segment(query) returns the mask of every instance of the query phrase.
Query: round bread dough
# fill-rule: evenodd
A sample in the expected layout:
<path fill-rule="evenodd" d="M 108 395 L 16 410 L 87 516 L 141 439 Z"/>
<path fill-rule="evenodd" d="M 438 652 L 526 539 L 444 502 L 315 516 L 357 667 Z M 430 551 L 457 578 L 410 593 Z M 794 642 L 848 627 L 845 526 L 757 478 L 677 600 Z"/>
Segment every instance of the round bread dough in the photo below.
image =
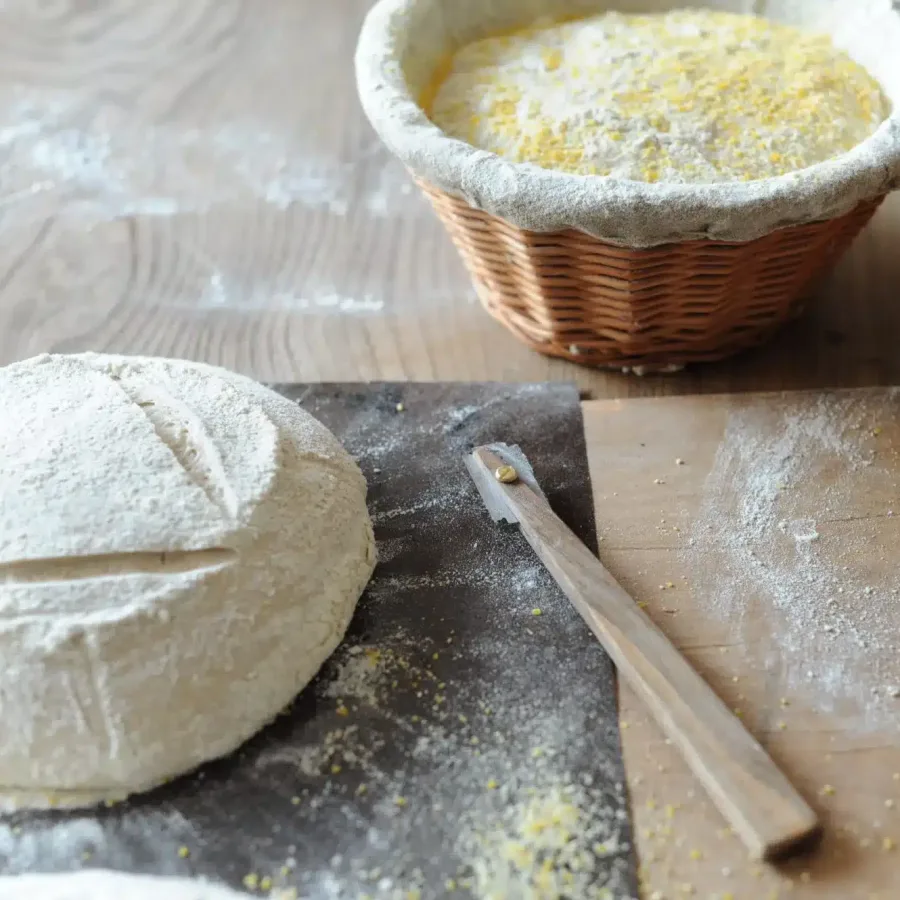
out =
<path fill-rule="evenodd" d="M 168 878 L 131 874 L 97 869 L 72 873 L 30 874 L 15 876 L 0 876 L 0 900 L 93 900 L 246 900 L 247 894 L 235 892 L 225 887 L 194 879 Z M 277 893 L 272 895 L 277 900 Z"/>
<path fill-rule="evenodd" d="M 79 806 L 144 790 L 235 749 L 282 710 L 311 679 L 340 641 L 376 562 L 373 535 L 365 501 L 366 483 L 358 467 L 327 429 L 290 401 L 248 379 L 218 368 L 183 361 L 86 354 L 38 357 L 0 369 L 0 659 L 0 790 L 8 806 Z"/>

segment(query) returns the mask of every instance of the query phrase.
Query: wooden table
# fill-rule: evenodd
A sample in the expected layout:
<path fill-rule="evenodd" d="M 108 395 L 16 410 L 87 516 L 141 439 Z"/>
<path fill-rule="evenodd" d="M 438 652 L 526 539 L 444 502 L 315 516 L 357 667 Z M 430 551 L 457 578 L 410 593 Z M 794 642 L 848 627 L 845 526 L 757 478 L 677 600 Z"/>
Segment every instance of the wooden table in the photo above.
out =
<path fill-rule="evenodd" d="M 900 394 L 896 389 L 864 388 L 851 391 L 716 395 L 589 401 L 583 405 L 602 560 L 764 746 L 821 817 L 826 834 L 819 852 L 777 868 L 748 862 L 744 849 L 640 701 L 624 686 L 620 693 L 621 733 L 646 898 L 734 898 L 738 900 L 893 900 L 900 889 L 900 653 L 900 596 L 896 550 L 900 536 Z"/>
<path fill-rule="evenodd" d="M 900 199 L 890 199 L 836 272 L 811 311 L 762 351 L 679 375 L 642 378 L 591 371 L 536 356 L 517 343 L 482 312 L 452 247 L 400 166 L 383 150 L 357 107 L 352 67 L 355 36 L 369 0 L 155 0 L 19 2 L 0 8 L 0 364 L 42 352 L 91 350 L 179 356 L 221 364 L 264 380 L 574 380 L 593 398 L 900 383 L 900 295 Z M 693 868 L 696 896 L 756 897 L 752 879 L 737 887 L 722 888 L 721 863 L 712 859 Z M 667 774 L 649 772 L 663 794 Z M 655 889 L 677 897 L 678 883 Z"/>
<path fill-rule="evenodd" d="M 0 230 L 0 364 L 41 351 L 114 350 L 204 359 L 268 380 L 443 379 L 575 380 L 594 397 L 900 383 L 896 336 L 900 330 L 900 203 L 891 199 L 837 272 L 814 309 L 764 350 L 675 377 L 638 378 L 593 372 L 537 356 L 518 344 L 483 314 L 451 245 L 401 167 L 383 150 L 358 108 L 351 65 L 355 39 L 368 0 L 159 0 L 148 4 L 135 0 L 17 2 L 0 9 Z"/>

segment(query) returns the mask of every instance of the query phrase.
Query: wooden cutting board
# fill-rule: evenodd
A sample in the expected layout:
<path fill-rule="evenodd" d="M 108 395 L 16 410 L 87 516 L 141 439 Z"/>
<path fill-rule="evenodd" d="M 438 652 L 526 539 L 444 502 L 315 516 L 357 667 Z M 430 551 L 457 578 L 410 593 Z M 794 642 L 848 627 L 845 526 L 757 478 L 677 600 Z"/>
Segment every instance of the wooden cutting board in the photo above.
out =
<path fill-rule="evenodd" d="M 900 890 L 900 531 L 900 390 L 870 389 L 855 392 L 768 394 L 589 402 L 584 408 L 601 558 L 742 718 L 822 815 L 828 832 L 819 853 L 780 870 L 753 864 L 637 699 L 622 688 L 621 721 L 645 898 L 695 897 L 742 900 L 815 897 L 819 900 L 889 900 Z"/>

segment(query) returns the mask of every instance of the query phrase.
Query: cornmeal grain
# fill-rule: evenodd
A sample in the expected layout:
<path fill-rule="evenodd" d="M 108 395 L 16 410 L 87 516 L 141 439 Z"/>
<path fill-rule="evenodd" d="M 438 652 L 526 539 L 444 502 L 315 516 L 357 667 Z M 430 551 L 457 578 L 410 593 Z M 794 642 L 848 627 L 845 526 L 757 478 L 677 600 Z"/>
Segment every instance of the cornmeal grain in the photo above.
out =
<path fill-rule="evenodd" d="M 450 135 L 514 161 L 581 175 L 602 175 L 636 180 L 689 183 L 752 180 L 793 172 L 844 153 L 872 134 L 890 112 L 890 105 L 876 80 L 826 37 L 749 16 L 700 10 L 680 10 L 664 14 L 633 16 L 610 13 L 563 23 L 540 25 L 508 35 L 484 39 L 462 48 L 441 72 L 425 105 L 433 121 Z"/>

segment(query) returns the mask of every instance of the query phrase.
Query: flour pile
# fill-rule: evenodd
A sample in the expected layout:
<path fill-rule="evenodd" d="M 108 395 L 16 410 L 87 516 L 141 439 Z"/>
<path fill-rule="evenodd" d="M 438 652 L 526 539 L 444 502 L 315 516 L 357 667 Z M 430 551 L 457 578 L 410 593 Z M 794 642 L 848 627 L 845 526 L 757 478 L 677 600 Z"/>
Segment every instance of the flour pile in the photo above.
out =
<path fill-rule="evenodd" d="M 755 13 L 775 22 L 829 35 L 837 48 L 874 77 L 894 109 L 875 131 L 847 152 L 788 175 L 749 181 L 693 184 L 649 183 L 621 177 L 586 177 L 508 160 L 447 134 L 429 119 L 423 106 L 441 64 L 468 43 L 535 24 L 608 12 L 604 0 L 380 0 L 367 15 L 356 53 L 357 82 L 364 109 L 385 145 L 420 179 L 518 227 L 541 232 L 573 228 L 613 243 L 639 248 L 692 239 L 748 241 L 782 227 L 840 216 L 900 185 L 900 55 L 900 19 L 885 0 L 775 0 L 754 4 Z M 658 0 L 642 5 L 642 12 L 667 12 L 679 4 Z M 715 5 L 727 12 L 746 12 L 747 3 L 735 0 Z M 659 165 L 658 177 L 668 171 Z"/>

